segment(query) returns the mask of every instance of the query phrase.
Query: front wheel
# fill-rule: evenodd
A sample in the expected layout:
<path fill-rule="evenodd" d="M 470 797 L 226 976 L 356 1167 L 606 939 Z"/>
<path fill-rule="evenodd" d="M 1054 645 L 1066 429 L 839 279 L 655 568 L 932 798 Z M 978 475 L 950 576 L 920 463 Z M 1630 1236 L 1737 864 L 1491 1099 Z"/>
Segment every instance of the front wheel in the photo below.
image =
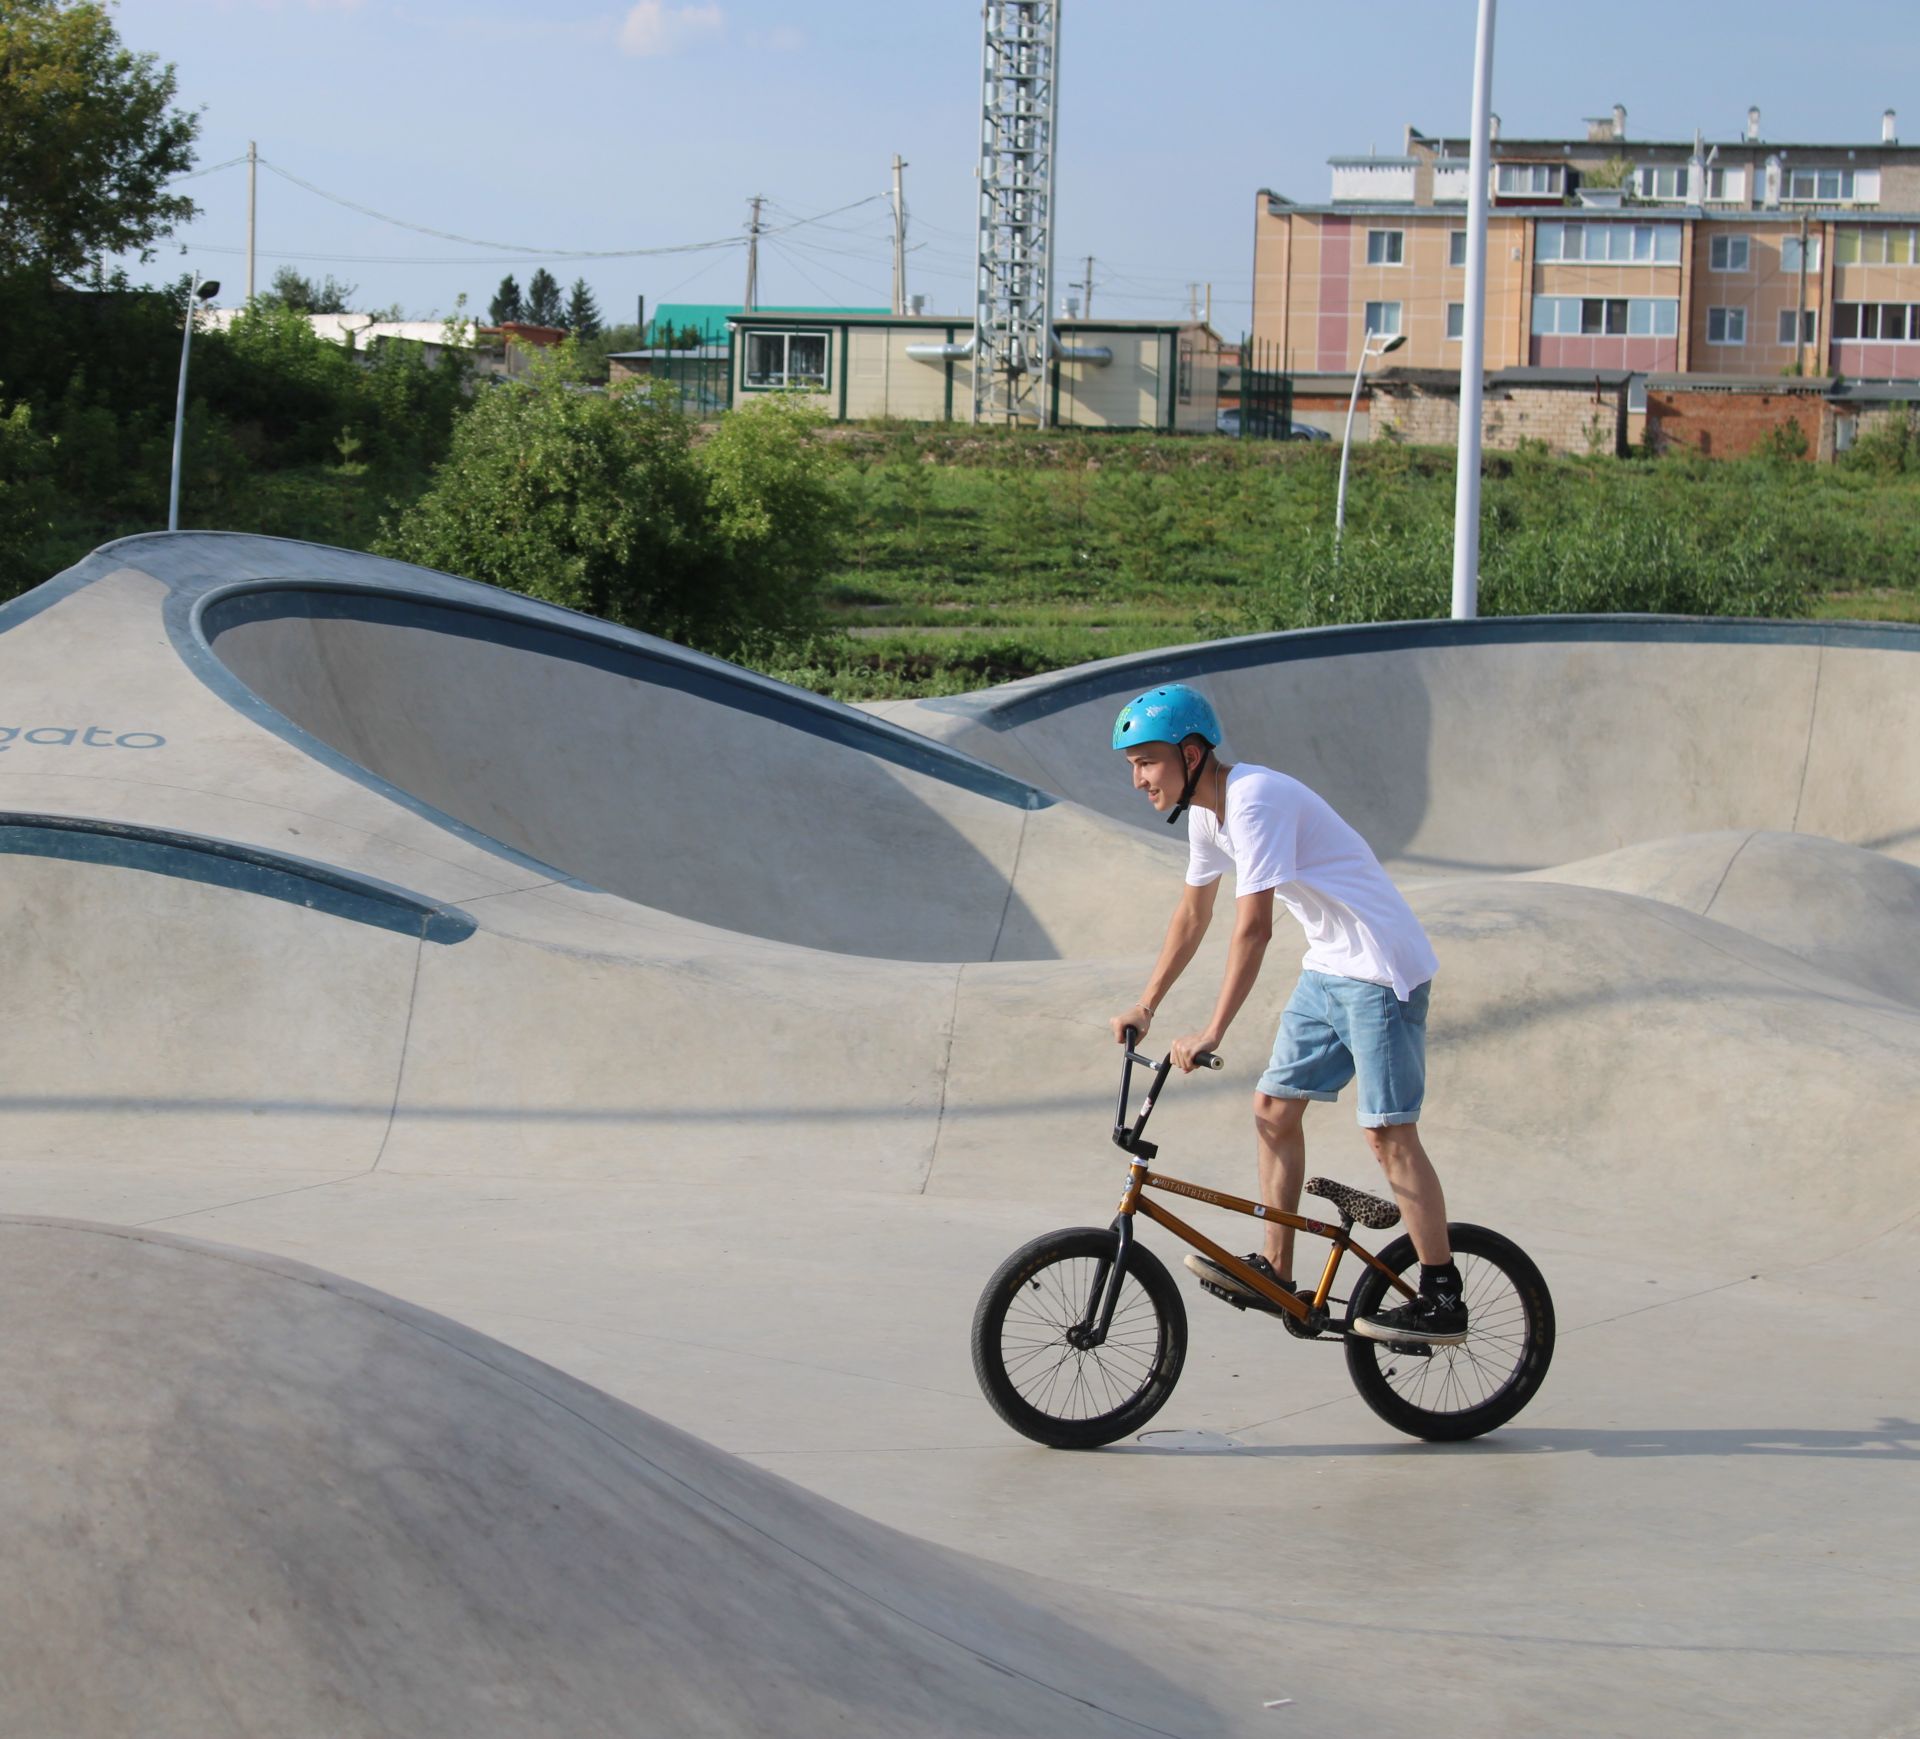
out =
<path fill-rule="evenodd" d="M 1107 1337 L 1099 1347 L 1077 1347 L 1070 1336 L 1085 1319 L 1118 1246 L 1112 1229 L 1078 1228 L 1049 1233 L 1020 1248 L 1001 1265 L 983 1290 L 972 1325 L 972 1349 L 975 1374 L 989 1402 L 1004 1421 L 1025 1436 L 1054 1448 L 1095 1448 L 1137 1431 L 1160 1410 L 1175 1386 L 1184 1361 L 1188 1330 L 1183 1300 L 1171 1274 L 1153 1253 L 1133 1243 Z"/>
<path fill-rule="evenodd" d="M 1433 1442 L 1473 1438 L 1506 1423 L 1532 1399 L 1545 1377 L 1555 1342 L 1555 1316 L 1547 1285 L 1534 1263 L 1511 1240 L 1480 1226 L 1454 1222 L 1448 1229 L 1469 1315 L 1468 1337 L 1461 1345 L 1424 1348 L 1380 1342 L 1349 1334 L 1345 1346 L 1351 1375 L 1364 1401 L 1392 1427 Z M 1369 1266 L 1352 1292 L 1348 1323 L 1379 1307 L 1389 1283 L 1380 1271 Z M 1377 1253 L 1379 1260 L 1417 1290 L 1420 1264 L 1410 1239 L 1402 1236 Z"/>

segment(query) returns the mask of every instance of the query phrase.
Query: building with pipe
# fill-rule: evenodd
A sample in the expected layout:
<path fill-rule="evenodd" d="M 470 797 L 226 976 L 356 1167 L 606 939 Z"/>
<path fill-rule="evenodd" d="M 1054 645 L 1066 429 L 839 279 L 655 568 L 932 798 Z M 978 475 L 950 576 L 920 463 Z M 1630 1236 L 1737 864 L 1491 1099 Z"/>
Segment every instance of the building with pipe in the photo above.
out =
<path fill-rule="evenodd" d="M 891 417 L 928 422 L 969 421 L 973 405 L 973 326 L 965 316 L 841 313 L 798 315 L 762 311 L 729 316 L 732 404 L 766 392 L 799 391 L 836 421 Z M 1223 341 L 1204 323 L 1060 318 L 1053 322 L 1054 339 L 1045 384 L 1052 422 L 1056 426 L 1211 433 L 1219 407 Z"/>

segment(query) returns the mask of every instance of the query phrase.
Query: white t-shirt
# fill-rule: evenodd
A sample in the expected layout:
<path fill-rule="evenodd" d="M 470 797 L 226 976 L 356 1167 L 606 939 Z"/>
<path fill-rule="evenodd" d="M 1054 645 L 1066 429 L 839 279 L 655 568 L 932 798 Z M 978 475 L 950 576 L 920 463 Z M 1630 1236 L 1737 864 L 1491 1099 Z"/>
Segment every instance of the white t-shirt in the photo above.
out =
<path fill-rule="evenodd" d="M 1261 765 L 1236 764 L 1227 776 L 1224 827 L 1209 807 L 1196 803 L 1189 811 L 1190 860 L 1186 881 L 1204 887 L 1232 869 L 1238 898 L 1271 889 L 1302 925 L 1309 945 L 1302 967 L 1319 973 L 1390 986 L 1402 1002 L 1437 972 L 1438 960 L 1420 923 L 1365 841 L 1315 792 L 1289 776 Z"/>

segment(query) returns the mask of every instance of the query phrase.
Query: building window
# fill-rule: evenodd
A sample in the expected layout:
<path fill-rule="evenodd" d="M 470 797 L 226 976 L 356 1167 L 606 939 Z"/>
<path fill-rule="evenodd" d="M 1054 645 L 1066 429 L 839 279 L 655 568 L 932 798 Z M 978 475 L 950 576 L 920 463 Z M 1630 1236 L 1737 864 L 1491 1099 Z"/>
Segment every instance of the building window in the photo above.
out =
<path fill-rule="evenodd" d="M 1834 305 L 1833 337 L 1837 340 L 1860 340 L 1884 342 L 1920 342 L 1920 304 L 1841 302 Z"/>
<path fill-rule="evenodd" d="M 1400 334 L 1402 304 L 1397 301 L 1370 301 L 1365 304 L 1365 331 L 1368 336 L 1393 336 Z"/>
<path fill-rule="evenodd" d="M 1178 353 L 1177 394 L 1179 403 L 1191 403 L 1193 395 L 1194 367 L 1194 346 L 1190 343 L 1181 343 Z"/>
<path fill-rule="evenodd" d="M 1712 166 L 1705 170 L 1705 199 L 1715 202 L 1745 202 L 1747 195 L 1746 169 Z"/>
<path fill-rule="evenodd" d="M 1716 235 L 1711 238 L 1709 246 L 1709 270 L 1723 272 L 1746 272 L 1749 266 L 1750 242 L 1746 235 Z"/>
<path fill-rule="evenodd" d="M 1796 343 L 1794 333 L 1796 309 L 1784 309 L 1779 311 L 1778 322 L 1778 344 L 1785 347 L 1793 347 Z M 1800 343 L 1811 346 L 1817 343 L 1818 310 L 1803 311 Z"/>
<path fill-rule="evenodd" d="M 1535 336 L 1601 335 L 1668 337 L 1677 335 L 1678 298 L 1590 298 L 1541 296 L 1533 301 L 1532 331 Z"/>
<path fill-rule="evenodd" d="M 1801 268 L 1801 241 L 1796 236 L 1783 239 L 1781 250 L 1781 265 L 1783 271 L 1797 274 Z M 1818 272 L 1821 268 L 1821 240 L 1817 237 L 1809 238 L 1806 263 L 1808 271 Z"/>
<path fill-rule="evenodd" d="M 1446 329 L 1445 336 L 1448 341 L 1462 341 L 1464 334 L 1464 302 L 1448 302 L 1446 306 Z"/>
<path fill-rule="evenodd" d="M 1404 231 L 1376 229 L 1368 231 L 1367 242 L 1367 264 L 1372 265 L 1399 265 L 1403 263 Z"/>
<path fill-rule="evenodd" d="M 1683 226 L 1676 223 L 1643 224 L 1551 221 L 1536 225 L 1536 261 L 1585 261 L 1591 263 L 1677 264 L 1680 258 Z"/>
<path fill-rule="evenodd" d="M 1496 192 L 1502 196 L 1540 195 L 1558 197 L 1564 193 L 1565 165 L 1556 164 L 1501 163 L 1496 169 Z"/>
<path fill-rule="evenodd" d="M 1630 414 L 1644 414 L 1647 409 L 1647 376 L 1643 374 L 1634 374 L 1629 378 L 1627 407 Z"/>
<path fill-rule="evenodd" d="M 1454 229 L 1449 236 L 1449 259 L 1448 263 L 1450 268 L 1463 268 L 1467 264 L 1468 246 L 1467 232 L 1463 229 Z"/>
<path fill-rule="evenodd" d="M 1639 196 L 1644 199 L 1684 201 L 1688 197 L 1689 171 L 1687 165 L 1648 165 L 1638 169 L 1637 184 Z"/>
<path fill-rule="evenodd" d="M 1745 341 L 1746 311 L 1742 308 L 1715 307 L 1708 309 L 1707 330 L 1708 344 L 1734 346 L 1743 345 Z"/>
<path fill-rule="evenodd" d="M 1628 303 L 1626 298 L 1584 298 L 1582 302 L 1581 335 L 1626 336 L 1628 327 Z"/>
<path fill-rule="evenodd" d="M 1879 196 L 1879 171 L 1835 168 L 1790 168 L 1785 177 L 1784 199 L 1797 202 L 1839 203 L 1876 201 Z"/>
<path fill-rule="evenodd" d="M 1867 229 L 1843 228 L 1836 233 L 1836 263 L 1840 265 L 1861 264 L 1910 264 L 1920 259 L 1920 232 L 1910 228 Z"/>
<path fill-rule="evenodd" d="M 828 335 L 823 332 L 785 332 L 751 331 L 747 335 L 744 384 L 748 391 L 793 388 L 824 390 L 828 383 Z"/>

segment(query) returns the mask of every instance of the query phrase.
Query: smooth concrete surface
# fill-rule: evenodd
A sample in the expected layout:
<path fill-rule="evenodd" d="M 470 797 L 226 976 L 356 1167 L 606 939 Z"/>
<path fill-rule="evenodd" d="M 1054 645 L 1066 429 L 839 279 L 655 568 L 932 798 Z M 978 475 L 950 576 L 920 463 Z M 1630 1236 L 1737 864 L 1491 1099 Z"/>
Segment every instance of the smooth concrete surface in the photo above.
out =
<path fill-rule="evenodd" d="M 323 1686 L 339 1732 L 431 1732 L 428 1697 L 471 1733 L 672 1731 L 616 1700 L 653 1674 L 685 1732 L 1911 1735 L 1920 1712 L 1920 1360 L 1907 1319 L 1920 1255 L 1920 968 L 1913 938 L 1915 636 L 1804 625 L 1452 624 L 1230 643 L 863 719 L 490 589 L 366 557 L 261 539 L 180 533 L 119 544 L 0 612 L 0 815 L 101 822 L 92 858 L 0 852 L 12 1067 L 0 1095 L 0 1212 L 158 1229 L 260 1255 L 43 1224 L 3 1228 L 18 1369 L 6 1533 L 49 1596 L 9 1614 L 0 1731 L 141 1732 L 124 1687 L 240 1695 L 226 1731 L 308 1731 Z M 1179 1390 L 1136 1443 L 1056 1455 L 1006 1433 L 974 1388 L 966 1332 L 978 1288 L 1008 1249 L 1050 1226 L 1106 1222 L 1120 1184 L 1105 1017 L 1138 992 L 1178 885 L 1183 847 L 1130 799 L 1105 739 L 1116 699 L 1174 675 L 1203 682 L 1227 714 L 1233 749 L 1320 783 L 1398 867 L 1439 951 L 1426 1133 L 1455 1214 L 1515 1235 L 1549 1276 L 1563 1335 L 1546 1388 L 1511 1426 L 1475 1444 L 1435 1449 L 1393 1434 L 1356 1399 L 1338 1353 L 1188 1294 L 1193 1340 Z M 1155 1119 L 1166 1170 L 1240 1193 L 1253 1181 L 1246 1100 L 1298 957 L 1285 935 L 1229 1041 L 1226 1075 L 1176 1083 Z M 365 876 L 476 926 L 408 936 L 141 851 L 155 827 Z M 1310 1166 L 1367 1186 L 1371 1165 L 1345 1105 L 1311 1114 Z M 280 1453 L 219 1445 L 207 1483 L 114 1481 L 226 1426 Z M 169 1579 L 188 1591 L 112 1671 L 97 1640 Z M 825 1607 L 789 1554 L 828 1536 L 862 1565 Z M 53 1514 L 108 1543 L 96 1566 L 53 1567 L 38 1529 Z M 1220 966 L 1214 937 L 1155 1039 L 1203 1019 Z M 293 1514 L 316 1560 L 291 1578 L 265 1512 Z M 686 1518 L 739 1497 L 764 1529 L 751 1539 Z M 680 1583 L 699 1644 L 653 1653 Z M 685 1509 L 633 1468 L 671 1441 Z M 515 1440 L 503 1396 L 524 1381 L 546 1398 Z M 555 1540 L 592 1530 L 591 1575 L 575 1584 Z M 993 1689 L 1027 1635 L 1049 1670 Z M 533 1541 L 527 1504 L 544 1492 L 569 1518 Z M 750 1701 L 769 1662 L 794 1718 Z M 120 1458 L 83 1481 L 85 1430 Z M 372 1579 L 333 1554 L 377 1540 Z M 256 1642 L 240 1683 L 229 1623 Z"/>
<path fill-rule="evenodd" d="M 10 1732 L 265 1736 L 712 1735 L 878 1731 L 908 1735 L 1185 1732 L 1214 1719 L 1203 1703 L 1118 1641 L 1065 1621 L 1027 1579 L 894 1534 L 452 1321 L 301 1265 L 170 1237 L 72 1222 L 2 1220 L 0 1254 L 7 1319 L 0 1401 L 11 1462 L 43 1476 L 0 1484 L 9 1574 L 0 1585 L 0 1683 L 9 1706 L 47 1712 Z"/>

